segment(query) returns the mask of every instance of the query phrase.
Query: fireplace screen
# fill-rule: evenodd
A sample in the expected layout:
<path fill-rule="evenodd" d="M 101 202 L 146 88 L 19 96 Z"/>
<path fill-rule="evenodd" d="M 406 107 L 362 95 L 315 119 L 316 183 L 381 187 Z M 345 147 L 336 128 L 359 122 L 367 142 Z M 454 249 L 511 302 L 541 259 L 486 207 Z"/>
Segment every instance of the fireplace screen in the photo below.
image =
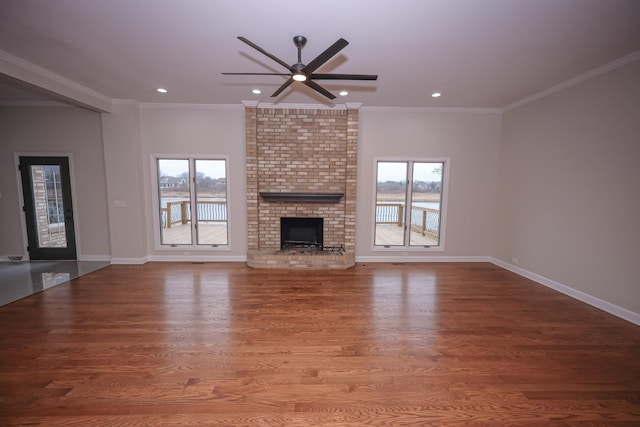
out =
<path fill-rule="evenodd" d="M 323 218 L 311 218 L 289 217 L 283 217 L 281 220 L 281 249 L 296 248 L 317 248 L 322 249 L 323 245 Z"/>

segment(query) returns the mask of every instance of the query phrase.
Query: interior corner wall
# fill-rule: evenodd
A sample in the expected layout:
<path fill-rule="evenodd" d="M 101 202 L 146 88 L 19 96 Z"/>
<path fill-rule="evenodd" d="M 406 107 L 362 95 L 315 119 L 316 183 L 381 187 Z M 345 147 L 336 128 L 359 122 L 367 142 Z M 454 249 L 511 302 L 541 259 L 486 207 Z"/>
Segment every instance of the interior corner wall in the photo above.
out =
<path fill-rule="evenodd" d="M 495 223 L 496 237 L 493 256 L 508 264 L 516 257 L 520 268 L 633 312 L 640 313 L 640 288 L 638 278 L 640 228 L 638 221 L 640 214 L 640 60 L 507 112 L 503 116 L 499 182 Z"/>
<path fill-rule="evenodd" d="M 0 257 L 11 255 L 25 255 L 22 223 L 15 163 L 15 153 L 39 155 L 71 154 L 71 174 L 77 237 L 78 259 L 87 258 L 91 259 L 100 258 L 108 259 L 110 252 L 104 157 L 100 114 L 80 108 L 70 107 L 21 107 L 0 107 L 0 237 Z"/>
<path fill-rule="evenodd" d="M 146 261 L 148 253 L 147 249 L 145 200 L 147 196 L 144 191 L 142 180 L 142 173 L 143 165 L 141 153 L 142 149 L 139 109 L 135 103 L 129 104 L 114 104 L 111 113 L 102 113 L 103 127 L 104 151 L 106 170 L 110 234 L 112 257 L 112 263 L 142 263 Z"/>

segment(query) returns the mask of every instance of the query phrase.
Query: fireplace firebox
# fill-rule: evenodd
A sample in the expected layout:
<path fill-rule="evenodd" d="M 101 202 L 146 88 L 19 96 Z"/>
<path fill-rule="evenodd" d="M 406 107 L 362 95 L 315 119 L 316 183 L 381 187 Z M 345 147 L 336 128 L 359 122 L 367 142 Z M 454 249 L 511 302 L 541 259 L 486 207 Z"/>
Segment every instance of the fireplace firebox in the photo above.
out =
<path fill-rule="evenodd" d="M 323 218 L 303 217 L 281 217 L 281 250 L 296 248 L 312 248 L 323 249 Z"/>

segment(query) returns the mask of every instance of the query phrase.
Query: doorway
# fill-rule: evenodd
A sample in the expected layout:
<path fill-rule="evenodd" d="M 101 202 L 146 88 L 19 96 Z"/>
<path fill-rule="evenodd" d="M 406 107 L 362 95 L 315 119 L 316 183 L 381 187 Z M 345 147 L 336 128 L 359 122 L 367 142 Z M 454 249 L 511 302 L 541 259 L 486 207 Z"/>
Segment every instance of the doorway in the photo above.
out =
<path fill-rule="evenodd" d="M 32 157 L 20 156 L 19 161 L 24 204 L 23 209 L 25 215 L 28 243 L 29 259 L 34 260 L 76 260 L 76 247 L 68 157 Z"/>

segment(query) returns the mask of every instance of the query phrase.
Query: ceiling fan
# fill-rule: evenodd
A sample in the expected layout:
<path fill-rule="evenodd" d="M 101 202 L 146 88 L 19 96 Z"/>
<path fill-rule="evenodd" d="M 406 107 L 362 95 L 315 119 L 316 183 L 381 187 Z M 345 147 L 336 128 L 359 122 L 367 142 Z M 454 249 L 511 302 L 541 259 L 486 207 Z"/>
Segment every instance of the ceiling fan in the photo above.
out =
<path fill-rule="evenodd" d="M 237 38 L 252 47 L 289 70 L 289 73 L 221 73 L 224 75 L 281 75 L 290 77 L 270 96 L 274 98 L 295 81 L 301 82 L 332 100 L 336 98 L 333 94 L 315 82 L 314 80 L 377 80 L 378 75 L 350 74 L 331 74 L 313 73 L 319 68 L 340 51 L 349 44 L 347 41 L 341 38 L 310 62 L 306 65 L 302 63 L 301 55 L 302 49 L 306 44 L 307 40 L 304 36 L 294 36 L 293 41 L 298 50 L 298 59 L 297 63 L 290 65 L 244 37 L 240 36 Z"/>

